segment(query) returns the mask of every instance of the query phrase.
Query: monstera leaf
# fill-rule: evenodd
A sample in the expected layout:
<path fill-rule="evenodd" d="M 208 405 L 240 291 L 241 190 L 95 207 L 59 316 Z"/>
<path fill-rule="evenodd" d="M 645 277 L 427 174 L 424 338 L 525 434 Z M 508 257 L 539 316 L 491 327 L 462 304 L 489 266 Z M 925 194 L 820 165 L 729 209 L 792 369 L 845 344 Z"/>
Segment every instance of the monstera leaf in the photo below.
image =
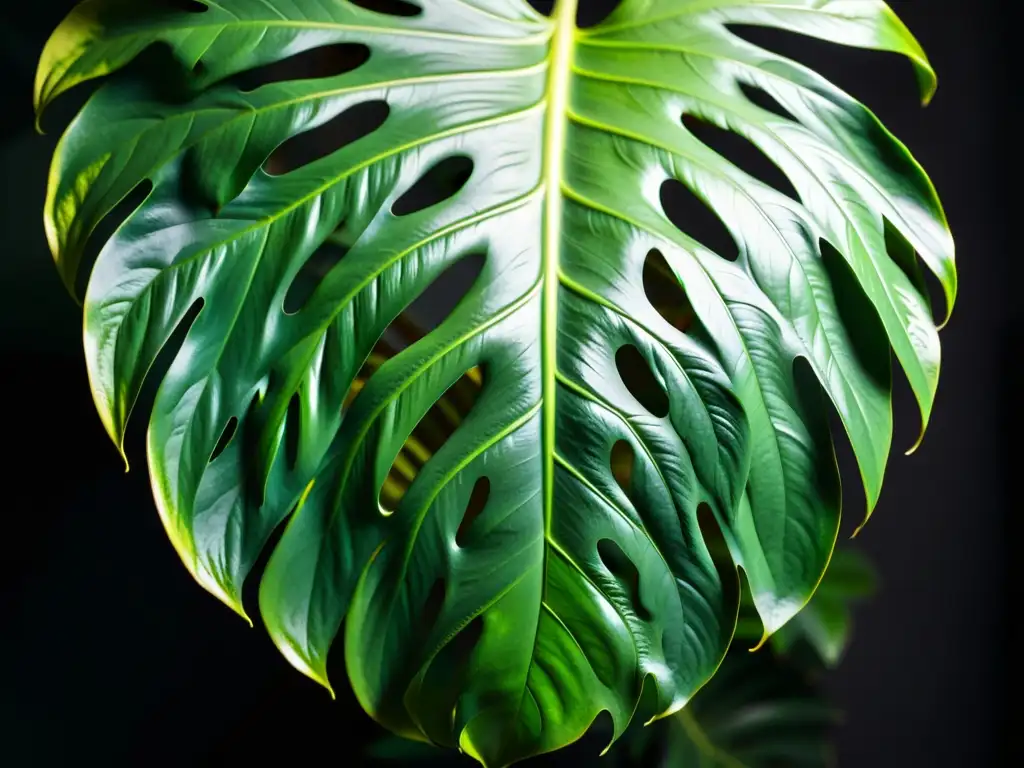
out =
<path fill-rule="evenodd" d="M 766 26 L 910 57 L 927 100 L 935 80 L 920 46 L 882 2 L 855 0 L 625 0 L 597 27 L 576 27 L 576 0 L 561 0 L 547 18 L 521 0 L 86 0 L 59 26 L 43 53 L 35 91 L 38 111 L 78 83 L 107 76 L 65 132 L 56 152 L 46 206 L 46 229 L 61 274 L 72 288 L 91 233 L 123 201 L 145 196 L 100 250 L 84 299 L 84 335 L 90 382 L 101 419 L 118 445 L 145 377 L 176 328 L 189 329 L 158 389 L 148 431 L 148 461 L 157 507 L 173 544 L 198 582 L 244 616 L 242 584 L 275 529 L 287 522 L 261 578 L 259 609 L 275 643 L 295 667 L 328 686 L 326 658 L 336 636 L 355 694 L 373 717 L 399 734 L 457 748 L 496 767 L 571 743 L 604 711 L 621 735 L 648 686 L 659 717 L 679 711 L 720 665 L 735 627 L 737 567 L 743 569 L 767 634 L 778 630 L 808 601 L 828 563 L 839 523 L 840 494 L 827 419 L 834 407 L 857 456 L 870 508 L 876 503 L 891 441 L 889 350 L 894 351 L 928 422 L 939 372 L 939 344 L 917 257 L 940 279 L 950 307 L 955 293 L 953 248 L 940 205 L 924 172 L 869 110 L 807 68 L 746 41 L 735 25 Z M 400 339 L 400 318 L 435 280 L 474 261 L 480 273 L 453 310 L 419 340 Z M 793 184 L 781 192 L 749 175 L 696 137 L 711 127 L 733 132 L 767 156 Z M 663 202 L 690 190 L 726 227 L 736 248 L 706 248 Z M 477 399 L 446 439 L 422 446 L 417 429 L 469 381 Z M 289 73 L 295 60 L 328 50 L 334 69 L 320 77 Z M 447 198 L 423 200 L 423 184 L 448 176 Z M 723 539 L 732 562 L 712 558 L 707 541 Z M 335 141 L 327 152 L 312 151 L 325 129 Z"/>

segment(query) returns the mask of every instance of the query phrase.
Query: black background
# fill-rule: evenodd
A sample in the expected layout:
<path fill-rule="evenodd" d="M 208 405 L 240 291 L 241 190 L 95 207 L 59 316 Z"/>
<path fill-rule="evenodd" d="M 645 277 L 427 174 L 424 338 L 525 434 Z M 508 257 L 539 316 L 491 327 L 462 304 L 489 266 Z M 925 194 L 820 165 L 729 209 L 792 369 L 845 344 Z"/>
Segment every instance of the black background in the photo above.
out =
<path fill-rule="evenodd" d="M 337 703 L 287 665 L 259 628 L 249 627 L 194 584 L 167 543 L 148 492 L 140 417 L 127 445 L 135 466 L 127 476 L 92 407 L 83 366 L 79 309 L 63 291 L 49 258 L 40 218 L 49 161 L 61 124 L 56 111 L 45 137 L 32 130 L 31 83 L 41 45 L 72 3 L 60 0 L 5 3 L 0 11 L 0 54 L 5 88 L 0 130 L 0 346 L 0 414 L 5 426 L 0 573 L 0 762 L 13 766 L 215 764 L 328 761 L 355 765 L 354 750 L 374 728 L 343 692 Z M 1020 303 L 1012 299 L 1019 256 L 1009 236 L 1019 214 L 1012 170 L 1019 162 L 1009 127 L 1017 90 L 1008 54 L 1013 27 L 998 0 L 906 0 L 892 3 L 927 50 L 939 73 L 939 93 L 929 109 L 919 109 L 909 66 L 893 57 L 810 43 L 792 51 L 870 105 L 929 171 L 941 195 L 957 240 L 962 292 L 953 320 L 943 334 L 944 368 L 935 415 L 924 446 L 910 458 L 894 452 L 880 506 L 858 543 L 881 571 L 882 591 L 858 610 L 854 645 L 828 685 L 846 720 L 837 733 L 841 766 L 981 766 L 1017 764 L 1008 695 L 1019 571 L 1012 552 L 1019 535 L 1012 455 L 1020 425 Z M 911 446 L 918 426 L 913 401 L 901 380 L 897 398 L 896 450 Z M 847 472 L 847 532 L 864 506 Z M 582 1 L 588 13 L 604 3 Z"/>

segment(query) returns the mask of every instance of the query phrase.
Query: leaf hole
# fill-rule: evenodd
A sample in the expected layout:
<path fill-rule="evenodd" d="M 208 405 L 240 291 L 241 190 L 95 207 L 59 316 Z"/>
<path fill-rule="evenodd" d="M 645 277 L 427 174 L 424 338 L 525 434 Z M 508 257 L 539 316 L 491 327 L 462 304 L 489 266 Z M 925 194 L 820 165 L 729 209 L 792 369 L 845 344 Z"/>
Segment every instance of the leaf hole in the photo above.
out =
<path fill-rule="evenodd" d="M 486 259 L 484 253 L 472 252 L 458 259 L 448 267 L 418 295 L 405 310 L 395 317 L 381 335 L 352 384 L 343 401 L 343 410 L 348 409 L 367 382 L 385 361 L 420 340 L 441 325 L 471 288 L 482 272 Z M 462 392 L 465 387 L 459 387 L 457 391 Z"/>
<path fill-rule="evenodd" d="M 476 404 L 484 384 L 484 370 L 478 366 L 467 371 L 438 398 L 419 421 L 405 442 L 394 460 L 379 494 L 379 503 L 384 515 L 391 515 L 398 509 L 406 493 L 426 463 L 443 445 L 465 419 Z M 478 493 L 475 486 L 473 493 Z M 471 496 L 470 505 L 474 502 Z"/>
<path fill-rule="evenodd" d="M 489 498 L 491 486 L 489 477 L 483 476 L 478 478 L 472 490 L 469 501 L 456 535 L 456 544 L 460 547 L 465 547 L 469 540 L 473 524 L 482 513 L 485 508 Z"/>
<path fill-rule="evenodd" d="M 884 218 L 885 241 L 887 254 L 913 284 L 931 312 L 933 321 L 938 325 L 943 322 L 949 310 L 946 299 L 945 293 L 939 280 L 930 269 L 924 267 L 914 248 L 888 219 Z"/>
<path fill-rule="evenodd" d="M 733 578 L 736 585 L 736 600 L 738 604 L 736 629 L 733 640 L 737 646 L 749 649 L 754 648 L 764 636 L 765 626 L 754 601 L 748 575 L 742 567 L 738 567 Z M 775 649 L 770 645 L 763 650 L 769 654 Z M 736 602 L 730 602 L 729 607 L 735 606 Z"/>
<path fill-rule="evenodd" d="M 645 259 L 642 277 L 644 292 L 654 308 L 664 320 L 682 333 L 687 333 L 693 325 L 695 318 L 695 312 L 677 276 L 668 264 L 660 250 L 652 249 Z"/>
<path fill-rule="evenodd" d="M 635 464 L 635 453 L 631 444 L 625 440 L 617 440 L 612 447 L 610 459 L 610 464 L 613 477 L 627 498 L 631 498 L 633 476 Z"/>
<path fill-rule="evenodd" d="M 835 301 L 840 326 L 845 330 L 851 343 L 851 351 L 858 362 L 880 388 L 889 389 L 892 380 L 890 343 L 884 326 L 878 314 L 852 269 L 843 256 L 831 243 L 822 238 L 819 242 L 819 249 L 824 269 L 831 286 Z"/>
<path fill-rule="evenodd" d="M 295 506 L 279 517 L 281 518 L 267 536 L 253 565 L 242 584 L 242 600 L 248 616 L 259 616 L 259 590 L 263 575 L 271 557 L 282 537 L 295 508 Z M 336 675 L 329 672 L 329 678 L 339 679 Z M 343 657 L 343 653 L 338 655 Z"/>
<path fill-rule="evenodd" d="M 647 361 L 637 347 L 628 344 L 619 348 L 615 357 L 618 372 L 629 393 L 648 411 L 657 418 L 665 418 L 669 413 L 669 401 L 665 390 L 655 377 Z"/>
<path fill-rule="evenodd" d="M 809 437 L 808 453 L 815 459 L 807 484 L 814 494 L 826 500 L 828 508 L 838 512 L 844 505 L 853 509 L 868 509 L 862 483 L 852 483 L 844 490 L 841 485 L 838 469 L 841 450 L 849 449 L 852 458 L 852 447 L 839 414 L 820 382 L 811 363 L 803 355 L 794 357 L 791 369 L 795 407 L 808 427 Z M 850 476 L 858 477 L 859 473 L 855 468 Z M 888 350 L 884 350 L 884 359 L 888 361 Z"/>
<path fill-rule="evenodd" d="M 227 447 L 235 435 L 239 422 L 238 418 L 233 416 L 229 420 L 224 428 L 220 437 L 209 460 L 210 463 L 214 462 L 223 452 Z"/>
<path fill-rule="evenodd" d="M 555 5 L 555 0 L 527 0 L 530 6 L 531 6 L 539 13 L 546 16 L 551 16 Z"/>
<path fill-rule="evenodd" d="M 482 639 L 485 628 L 483 616 L 478 615 L 452 637 L 439 651 L 430 665 L 429 675 L 443 675 L 445 679 L 441 684 L 451 693 L 461 693 L 469 682 L 470 662 L 473 654 Z M 456 701 L 451 699 L 451 714 L 455 714 Z M 438 688 L 431 686 L 430 690 L 437 692 Z"/>
<path fill-rule="evenodd" d="M 685 127 L 694 137 L 752 177 L 761 181 L 794 201 L 800 202 L 799 196 L 786 174 L 756 144 L 746 137 L 732 131 L 723 129 L 713 123 L 689 114 L 684 114 L 682 120 Z"/>
<path fill-rule="evenodd" d="M 142 206 L 153 190 L 153 184 L 148 178 L 137 185 L 99 221 L 86 240 L 75 278 L 75 296 L 80 297 L 85 295 L 93 268 L 100 253 L 121 225 Z"/>
<path fill-rule="evenodd" d="M 615 739 L 615 733 L 614 720 L 609 710 L 605 709 L 597 714 L 586 731 L 573 748 L 580 755 L 590 755 L 601 754 Z M 629 751 L 627 747 L 623 752 Z"/>
<path fill-rule="evenodd" d="M 387 340 L 382 338 L 376 344 L 363 363 L 359 371 L 350 386 L 343 400 L 342 407 L 342 412 L 347 411 L 370 379 L 385 362 L 396 354 L 399 350 Z"/>
<path fill-rule="evenodd" d="M 131 409 L 132 414 L 149 416 L 153 409 L 157 392 L 183 345 L 189 332 L 202 311 L 205 304 L 204 298 L 199 297 L 185 310 L 148 368 Z M 136 445 L 140 453 L 145 451 L 149 419 L 132 417 L 128 420 L 124 442 L 126 455 L 131 456 L 136 454 Z"/>
<path fill-rule="evenodd" d="M 343 245 L 339 239 L 333 238 L 320 245 L 299 269 L 289 286 L 283 302 L 283 311 L 287 314 L 295 314 L 303 308 L 330 271 L 346 256 L 350 249 L 348 245 Z"/>
<path fill-rule="evenodd" d="M 392 214 L 400 217 L 421 211 L 454 197 L 465 185 L 471 176 L 474 164 L 471 158 L 461 155 L 444 158 L 434 165 L 404 193 L 396 200 L 392 207 Z"/>
<path fill-rule="evenodd" d="M 486 254 L 479 252 L 472 252 L 460 258 L 439 275 L 407 308 L 399 321 L 407 330 L 406 337 L 415 336 L 410 340 L 414 341 L 440 326 L 470 291 L 482 273 L 486 262 Z"/>
<path fill-rule="evenodd" d="M 679 230 L 723 258 L 729 261 L 737 261 L 739 254 L 738 245 L 723 222 L 709 205 L 691 191 L 686 185 L 674 178 L 669 178 L 660 187 L 660 202 L 667 217 Z"/>
<path fill-rule="evenodd" d="M 424 643 L 409 656 L 414 663 L 409 665 L 410 674 L 417 674 L 422 682 L 419 688 L 420 696 L 413 702 L 406 698 L 409 709 L 418 712 L 417 722 L 425 734 L 435 745 L 450 748 L 456 748 L 458 733 L 452 733 L 452 727 L 459 717 L 458 706 L 466 701 L 462 696 L 470 680 L 472 658 L 483 637 L 485 630 L 485 622 L 482 615 L 478 615 L 460 629 L 431 656 L 435 648 Z M 401 688 L 395 691 L 397 700 L 404 696 L 407 684 L 405 677 L 399 684 Z"/>
<path fill-rule="evenodd" d="M 623 551 L 619 545 L 610 539 L 601 539 L 597 546 L 599 556 L 604 566 L 620 585 L 623 589 L 638 618 L 642 621 L 650 621 L 651 615 L 643 604 L 640 596 L 639 573 L 635 565 Z"/>
<path fill-rule="evenodd" d="M 615 12 L 622 3 L 622 0 L 588 0 L 578 5 L 576 22 L 578 27 L 582 29 L 595 27 L 607 20 L 610 15 Z"/>
<path fill-rule="evenodd" d="M 309 49 L 282 60 L 240 73 L 231 79 L 231 83 L 244 93 L 249 93 L 263 86 L 279 82 L 336 77 L 355 70 L 367 62 L 370 57 L 370 50 L 368 46 L 358 43 L 340 43 Z"/>
<path fill-rule="evenodd" d="M 347 0 L 352 4 L 369 11 L 380 14 L 398 17 L 414 17 L 422 14 L 423 9 L 419 6 L 406 0 Z"/>
<path fill-rule="evenodd" d="M 779 117 L 795 123 L 800 121 L 790 112 L 773 96 L 759 86 L 743 81 L 736 81 L 739 88 L 748 101 L 760 108 Z"/>
<path fill-rule="evenodd" d="M 747 42 L 783 57 L 802 64 L 827 79 L 855 97 L 859 94 L 871 96 L 874 111 L 879 114 L 898 114 L 905 111 L 905 103 L 918 101 L 919 93 L 913 70 L 906 58 L 893 52 L 876 50 L 850 45 L 837 45 L 835 40 L 824 40 L 817 37 L 777 27 L 748 24 L 726 24 L 729 31 Z M 896 69 L 900 71 L 899 75 L 893 76 Z"/>
<path fill-rule="evenodd" d="M 710 505 L 703 501 L 697 508 L 697 520 L 700 533 L 725 591 L 726 604 L 733 607 L 739 599 L 739 582 L 737 578 L 736 570 L 727 543 L 717 519 Z"/>
<path fill-rule="evenodd" d="M 273 151 L 263 166 L 265 172 L 273 176 L 278 176 L 297 170 L 318 160 L 322 159 L 372 133 L 381 127 L 389 116 L 390 108 L 385 100 L 374 100 L 354 105 L 321 125 L 291 137 Z"/>

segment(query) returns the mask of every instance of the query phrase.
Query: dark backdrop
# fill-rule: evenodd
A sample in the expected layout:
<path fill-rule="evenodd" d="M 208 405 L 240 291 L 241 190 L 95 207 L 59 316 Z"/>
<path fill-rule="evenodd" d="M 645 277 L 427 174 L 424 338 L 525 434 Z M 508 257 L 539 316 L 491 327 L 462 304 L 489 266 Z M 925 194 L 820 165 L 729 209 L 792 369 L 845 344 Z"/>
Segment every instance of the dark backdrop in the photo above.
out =
<path fill-rule="evenodd" d="M 29 102 L 35 61 L 49 31 L 72 4 L 64 0 L 18 1 L 0 8 L 0 53 L 6 93 L 0 124 L 0 366 L 0 399 L 6 434 L 0 594 L 0 762 L 11 766 L 219 764 L 276 762 L 287 754 L 297 765 L 318 758 L 350 764 L 349 748 L 374 727 L 345 696 L 337 703 L 286 665 L 260 628 L 252 630 L 192 582 L 164 537 L 147 488 L 140 417 L 127 447 L 136 467 L 126 476 L 92 408 L 82 359 L 79 310 L 62 290 L 46 249 L 40 215 L 50 154 L 59 133 L 59 115 L 50 120 L 50 135 L 33 133 Z M 963 290 L 953 321 L 943 335 L 944 369 L 936 412 L 923 448 L 907 459 L 895 450 L 879 509 L 858 542 L 881 570 L 882 592 L 858 610 L 855 643 L 828 686 L 847 717 L 837 736 L 842 767 L 1013 765 L 1007 712 L 1017 573 L 1011 549 L 1019 534 L 1011 462 L 1013 438 L 1020 433 L 1020 304 L 1010 299 L 1018 258 L 1008 239 L 1017 211 L 1008 126 L 1013 95 L 1007 48 L 1013 28 L 997 0 L 898 0 L 894 4 L 928 51 L 941 76 L 938 96 L 927 110 L 918 109 L 910 67 L 892 57 L 811 44 L 800 49 L 802 58 L 866 101 L 928 168 L 945 203 L 958 244 Z M 916 412 L 905 384 L 898 393 L 896 449 L 910 446 L 917 431 Z M 849 523 L 863 507 L 847 472 Z"/>

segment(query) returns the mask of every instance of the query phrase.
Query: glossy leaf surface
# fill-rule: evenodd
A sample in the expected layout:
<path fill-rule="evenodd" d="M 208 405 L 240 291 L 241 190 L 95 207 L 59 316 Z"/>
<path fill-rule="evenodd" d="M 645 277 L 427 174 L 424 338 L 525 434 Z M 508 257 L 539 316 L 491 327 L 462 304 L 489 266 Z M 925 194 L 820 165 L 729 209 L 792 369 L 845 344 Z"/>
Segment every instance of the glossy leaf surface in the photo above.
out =
<path fill-rule="evenodd" d="M 938 276 L 951 307 L 956 288 L 952 243 L 934 190 L 917 164 L 866 108 L 806 68 L 743 40 L 729 24 L 768 26 L 910 57 L 927 100 L 935 81 L 920 46 L 883 3 L 859 0 L 625 0 L 600 26 L 576 29 L 574 0 L 561 0 L 549 19 L 519 0 L 395 0 L 384 13 L 343 0 L 204 0 L 196 2 L 86 1 L 57 30 L 44 52 L 37 81 L 37 108 L 79 83 L 107 76 L 59 142 L 46 207 L 46 230 L 63 278 L 72 287 L 91 232 L 133 189 L 153 187 L 100 252 L 85 294 L 85 348 L 96 408 L 118 445 L 146 375 L 176 327 L 191 325 L 160 386 L 148 429 L 148 461 L 158 508 L 172 542 L 199 583 L 243 615 L 242 584 L 274 530 L 288 520 L 260 583 L 260 611 L 274 641 L 293 665 L 327 686 L 327 652 L 343 653 L 352 687 L 368 713 L 399 734 L 457 748 L 496 767 L 575 741 L 603 711 L 622 734 L 646 685 L 655 687 L 658 715 L 674 713 L 712 676 L 730 643 L 737 611 L 735 569 L 712 557 L 706 538 L 723 536 L 733 564 L 743 568 L 766 631 L 777 631 L 808 601 L 830 558 L 839 522 L 840 494 L 827 418 L 831 402 L 857 455 L 870 508 L 876 503 L 891 442 L 890 349 L 906 373 L 927 423 L 939 372 L 939 345 L 917 258 Z M 424 336 L 380 347 L 431 284 L 472 261 L 483 266 L 456 306 Z M 796 199 L 751 176 L 697 138 L 697 124 L 714 125 L 748 140 L 786 175 Z M 734 261 L 704 246 L 663 200 L 687 189 L 715 214 L 736 246 Z M 421 442 L 433 415 L 468 378 L 476 401 L 432 446 Z M 326 76 L 289 76 L 288 62 L 328 48 L 340 57 Z M 447 178 L 446 195 L 422 202 L 422 178 Z"/>

